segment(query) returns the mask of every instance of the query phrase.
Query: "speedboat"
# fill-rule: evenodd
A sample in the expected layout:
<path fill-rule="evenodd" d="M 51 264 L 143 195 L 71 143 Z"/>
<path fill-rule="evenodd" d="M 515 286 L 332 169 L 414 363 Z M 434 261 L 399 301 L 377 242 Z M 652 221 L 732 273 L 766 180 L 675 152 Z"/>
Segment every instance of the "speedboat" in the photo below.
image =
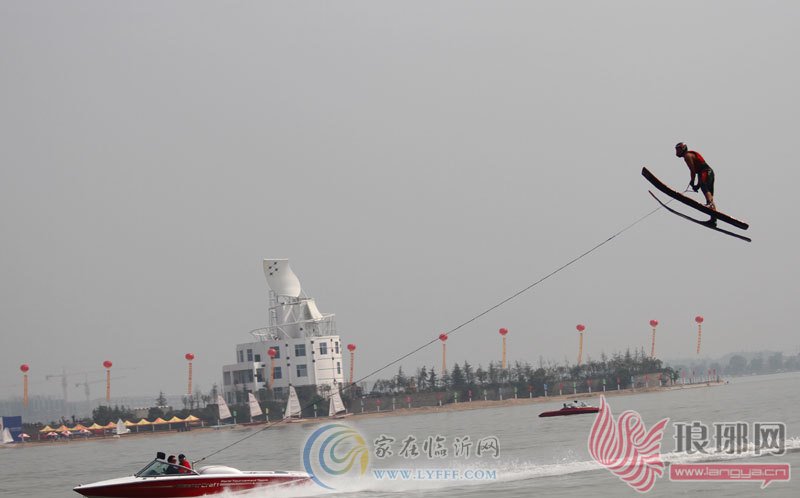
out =
<path fill-rule="evenodd" d="M 242 491 L 258 488 L 294 485 L 309 481 L 310 477 L 306 472 L 286 471 L 243 471 L 231 467 L 219 465 L 206 466 L 193 470 L 166 462 L 165 453 L 159 452 L 154 460 L 133 476 L 118 478 L 76 486 L 74 491 L 84 496 L 94 498 L 171 498 L 194 497 Z"/>
<path fill-rule="evenodd" d="M 593 413 L 597 413 L 600 408 L 583 404 L 581 406 L 565 406 L 559 410 L 550 411 L 544 412 L 539 414 L 539 417 L 549 417 L 562 416 L 582 414 Z"/>

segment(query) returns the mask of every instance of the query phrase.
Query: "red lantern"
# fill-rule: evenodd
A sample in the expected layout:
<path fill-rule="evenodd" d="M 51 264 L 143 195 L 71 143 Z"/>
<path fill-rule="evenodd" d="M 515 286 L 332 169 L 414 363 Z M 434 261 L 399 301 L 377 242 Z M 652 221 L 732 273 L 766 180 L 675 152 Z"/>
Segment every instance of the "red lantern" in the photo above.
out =
<path fill-rule="evenodd" d="M 578 324 L 576 327 L 577 331 L 582 332 L 585 330 L 585 326 L 582 324 Z"/>
<path fill-rule="evenodd" d="M 444 333 L 441 333 L 439 336 L 440 341 L 444 342 L 447 341 L 448 337 L 448 335 Z"/>
<path fill-rule="evenodd" d="M 410 396 L 406 396 L 405 401 L 406 399 L 406 403 L 411 403 L 411 398 Z"/>
<path fill-rule="evenodd" d="M 698 315 L 695 318 L 696 323 L 700 324 L 703 323 L 704 319 L 703 317 Z"/>
<path fill-rule="evenodd" d="M 26 373 L 29 371 L 29 365 L 25 364 L 22 364 L 20 367 L 21 372 Z"/>
<path fill-rule="evenodd" d="M 103 362 L 103 366 L 107 369 L 110 369 L 112 366 L 113 365 L 111 361 L 106 360 L 106 361 Z"/>
<path fill-rule="evenodd" d="M 351 343 L 347 345 L 347 349 L 351 352 L 354 352 L 356 349 L 356 345 Z"/>
<path fill-rule="evenodd" d="M 650 320 L 650 326 L 654 328 L 658 326 L 658 320 Z"/>
<path fill-rule="evenodd" d="M 505 336 L 508 332 L 509 331 L 505 328 L 501 328 L 499 329 L 499 333 L 501 336 Z"/>
<path fill-rule="evenodd" d="M 277 355 L 277 351 L 273 348 L 269 348 L 267 352 L 268 356 L 271 358 L 275 358 Z"/>
<path fill-rule="evenodd" d="M 194 360 L 195 356 L 193 353 L 187 353 L 186 355 L 185 353 L 185 358 L 187 361 L 191 361 Z"/>

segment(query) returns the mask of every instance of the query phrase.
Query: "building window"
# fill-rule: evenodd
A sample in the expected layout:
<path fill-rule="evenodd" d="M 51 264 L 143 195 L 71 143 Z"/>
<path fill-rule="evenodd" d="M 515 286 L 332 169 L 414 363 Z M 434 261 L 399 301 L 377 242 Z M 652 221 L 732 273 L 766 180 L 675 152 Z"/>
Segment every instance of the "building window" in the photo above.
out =
<path fill-rule="evenodd" d="M 239 363 L 243 363 L 244 361 L 244 352 L 241 350 L 239 350 L 238 353 L 238 361 Z"/>
<path fill-rule="evenodd" d="M 296 344 L 295 347 L 295 356 L 298 357 L 306 356 L 306 345 L 304 344 Z"/>
<path fill-rule="evenodd" d="M 300 377 L 306 377 L 308 376 L 307 369 L 307 365 L 303 364 L 298 364 L 300 365 L 296 365 L 297 375 L 298 379 Z"/>
<path fill-rule="evenodd" d="M 226 371 L 227 372 L 223 372 L 223 381 L 224 385 L 230 385 L 231 383 L 231 376 L 230 372 Z"/>
<path fill-rule="evenodd" d="M 261 383 L 265 382 L 264 381 L 265 376 L 264 375 L 265 369 L 261 368 L 256 370 L 256 378 L 257 382 Z"/>
<path fill-rule="evenodd" d="M 342 372 L 341 367 L 341 363 L 339 362 L 337 362 L 337 374 L 341 374 Z"/>
<path fill-rule="evenodd" d="M 320 342 L 319 347 L 320 355 L 326 355 L 327 353 L 327 343 L 325 342 Z"/>
<path fill-rule="evenodd" d="M 335 340 L 334 347 L 335 354 L 339 354 L 340 353 L 339 346 L 339 342 Z"/>
<path fill-rule="evenodd" d="M 281 367 L 274 367 L 274 371 L 273 373 L 274 379 L 281 379 L 282 377 L 282 371 Z"/>
<path fill-rule="evenodd" d="M 251 349 L 247 349 L 247 361 L 253 361 L 253 350 Z"/>
<path fill-rule="evenodd" d="M 280 358 L 280 346 L 273 346 L 272 349 L 274 349 L 276 353 L 275 358 Z"/>
<path fill-rule="evenodd" d="M 281 387 L 276 387 L 273 389 L 274 397 L 278 398 L 282 398 L 283 396 L 283 388 Z"/>
<path fill-rule="evenodd" d="M 254 360 L 256 363 L 260 363 L 261 361 L 261 355 L 259 354 L 255 354 L 254 356 Z"/>

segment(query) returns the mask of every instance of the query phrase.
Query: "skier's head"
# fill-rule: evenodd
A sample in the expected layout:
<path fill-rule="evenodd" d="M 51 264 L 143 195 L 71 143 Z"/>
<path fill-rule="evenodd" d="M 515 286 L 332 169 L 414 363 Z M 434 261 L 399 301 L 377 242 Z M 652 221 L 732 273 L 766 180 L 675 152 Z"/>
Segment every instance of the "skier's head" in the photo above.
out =
<path fill-rule="evenodd" d="M 686 153 L 688 150 L 688 148 L 686 144 L 682 142 L 680 142 L 675 145 L 676 156 L 679 157 L 683 157 Z"/>

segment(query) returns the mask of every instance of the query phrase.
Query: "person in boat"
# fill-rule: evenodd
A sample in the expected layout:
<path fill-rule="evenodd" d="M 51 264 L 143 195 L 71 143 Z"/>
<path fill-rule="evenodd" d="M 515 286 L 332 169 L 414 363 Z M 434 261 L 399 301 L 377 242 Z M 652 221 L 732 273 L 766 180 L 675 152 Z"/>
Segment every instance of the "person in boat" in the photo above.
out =
<path fill-rule="evenodd" d="M 179 469 L 177 460 L 175 455 L 170 455 L 167 460 L 168 465 L 169 464 L 165 470 L 165 474 L 178 474 L 180 470 Z"/>
<path fill-rule="evenodd" d="M 179 454 L 178 459 L 179 470 L 178 468 L 179 473 L 187 473 L 185 474 L 191 473 L 192 469 L 191 461 L 187 460 L 184 454 Z"/>
<path fill-rule="evenodd" d="M 706 207 L 716 211 L 716 207 L 714 199 L 714 186 L 715 176 L 714 172 L 704 159 L 702 155 L 695 151 L 690 151 L 685 143 L 679 142 L 675 147 L 676 156 L 684 159 L 690 171 L 690 182 L 689 186 L 696 192 L 701 190 L 706 200 Z M 716 217 L 712 216 L 708 223 L 716 226 Z"/>

